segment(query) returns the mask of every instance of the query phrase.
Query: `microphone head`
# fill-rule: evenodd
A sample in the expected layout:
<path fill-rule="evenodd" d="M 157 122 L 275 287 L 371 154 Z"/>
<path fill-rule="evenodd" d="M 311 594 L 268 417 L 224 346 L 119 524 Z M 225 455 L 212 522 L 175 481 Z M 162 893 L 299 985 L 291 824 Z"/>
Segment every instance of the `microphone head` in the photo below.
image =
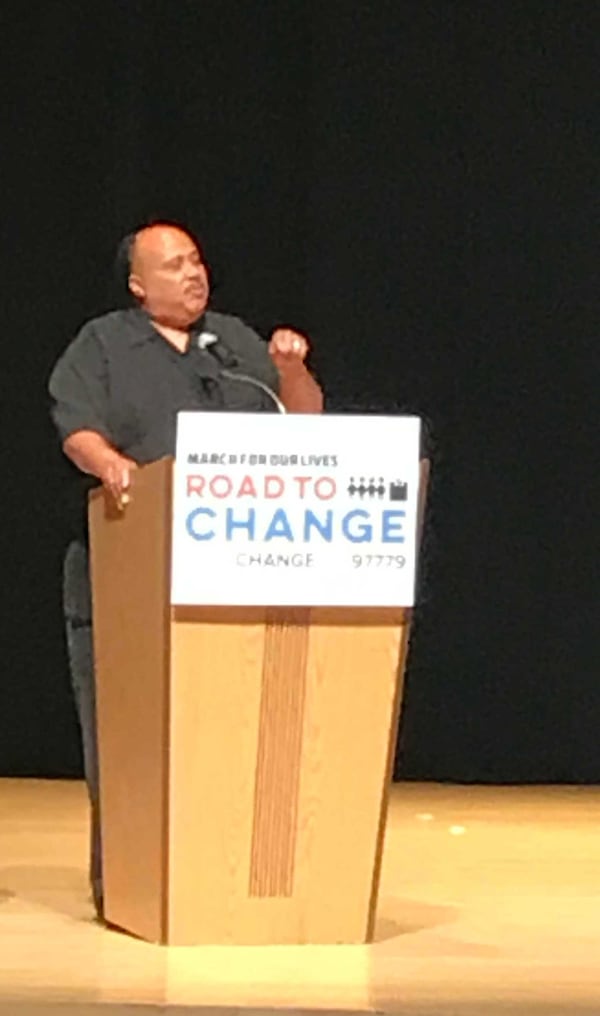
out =
<path fill-rule="evenodd" d="M 197 339 L 197 344 L 200 349 L 205 350 L 211 354 L 222 368 L 233 369 L 239 365 L 238 359 L 235 355 L 223 342 L 215 333 L 201 332 Z"/>
<path fill-rule="evenodd" d="M 196 336 L 196 345 L 202 350 L 206 349 L 219 341 L 218 336 L 213 333 L 205 331 L 203 331 Z"/>

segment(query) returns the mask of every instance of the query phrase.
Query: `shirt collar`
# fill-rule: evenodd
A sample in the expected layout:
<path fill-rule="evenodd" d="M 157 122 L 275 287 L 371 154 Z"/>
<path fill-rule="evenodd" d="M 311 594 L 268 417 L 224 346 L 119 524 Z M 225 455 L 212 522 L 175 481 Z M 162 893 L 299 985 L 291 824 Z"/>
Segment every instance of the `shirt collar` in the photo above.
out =
<path fill-rule="evenodd" d="M 137 306 L 130 309 L 131 339 L 131 344 L 135 346 L 140 345 L 158 338 L 164 342 L 168 342 L 154 327 L 150 317 L 143 308 Z M 190 329 L 190 335 L 191 339 L 203 331 L 206 323 L 206 312 L 204 312 L 196 322 L 194 322 Z"/>

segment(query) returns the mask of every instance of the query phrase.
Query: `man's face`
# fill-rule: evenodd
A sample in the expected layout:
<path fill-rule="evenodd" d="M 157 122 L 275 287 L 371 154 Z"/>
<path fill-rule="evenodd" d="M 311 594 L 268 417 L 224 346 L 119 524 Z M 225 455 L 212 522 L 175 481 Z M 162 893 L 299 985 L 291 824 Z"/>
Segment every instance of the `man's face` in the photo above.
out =
<path fill-rule="evenodd" d="M 207 270 L 198 249 L 190 237 L 175 227 L 158 225 L 144 229 L 137 235 L 133 249 L 129 285 L 132 292 L 152 319 L 166 327 L 186 329 L 201 316 L 206 308 L 209 296 L 209 287 Z"/>

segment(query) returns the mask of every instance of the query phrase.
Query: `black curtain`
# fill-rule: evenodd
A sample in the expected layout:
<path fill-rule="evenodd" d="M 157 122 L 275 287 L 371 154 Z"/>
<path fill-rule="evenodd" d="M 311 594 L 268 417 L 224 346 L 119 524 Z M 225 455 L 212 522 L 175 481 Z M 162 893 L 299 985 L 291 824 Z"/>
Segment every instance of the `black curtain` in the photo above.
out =
<path fill-rule="evenodd" d="M 63 466 L 47 416 L 45 381 L 54 359 L 85 319 L 112 306 L 111 260 L 117 239 L 140 219 L 155 214 L 180 218 L 200 233 L 214 269 L 216 307 L 240 314 L 263 332 L 288 321 L 310 332 L 315 364 L 333 410 L 419 411 L 430 426 L 434 464 L 422 577 L 396 765 L 401 778 L 508 781 L 596 781 L 600 770 L 600 691 L 594 623 L 598 600 L 593 554 L 595 340 L 597 328 L 598 5 L 590 2 L 476 3 L 392 0 L 365 3 L 208 0 L 158 4 L 52 2 L 1 13 L 3 96 L 2 192 L 3 196 L 3 679 L 0 685 L 0 773 L 70 776 L 80 772 L 78 740 L 67 677 L 60 606 L 60 566 L 66 533 L 63 517 Z"/>

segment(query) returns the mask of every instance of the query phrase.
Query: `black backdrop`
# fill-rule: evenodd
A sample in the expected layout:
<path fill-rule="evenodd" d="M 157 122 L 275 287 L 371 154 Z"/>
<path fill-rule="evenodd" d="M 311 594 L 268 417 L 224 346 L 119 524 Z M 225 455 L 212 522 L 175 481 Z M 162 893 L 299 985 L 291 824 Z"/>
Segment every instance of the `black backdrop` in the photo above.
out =
<path fill-rule="evenodd" d="M 111 306 L 110 266 L 116 239 L 139 219 L 154 213 L 182 218 L 201 234 L 216 275 L 215 305 L 242 315 L 263 331 L 290 321 L 313 336 L 315 365 L 334 409 L 417 410 L 433 425 L 435 471 L 427 528 L 424 584 L 412 651 L 397 762 L 398 777 L 503 781 L 597 780 L 600 769 L 600 701 L 594 621 L 592 390 L 598 303 L 598 4 L 593 2 L 463 3 L 450 0 L 374 0 L 360 4 L 293 0 L 69 3 L 65 0 L 0 14 L 3 45 L 2 233 L 3 471 L 2 680 L 0 684 L 0 773 L 53 776 L 78 774 L 80 759 L 63 649 L 59 589 L 63 543 L 60 460 L 46 415 L 45 380 L 56 356 L 84 319 Z"/>

